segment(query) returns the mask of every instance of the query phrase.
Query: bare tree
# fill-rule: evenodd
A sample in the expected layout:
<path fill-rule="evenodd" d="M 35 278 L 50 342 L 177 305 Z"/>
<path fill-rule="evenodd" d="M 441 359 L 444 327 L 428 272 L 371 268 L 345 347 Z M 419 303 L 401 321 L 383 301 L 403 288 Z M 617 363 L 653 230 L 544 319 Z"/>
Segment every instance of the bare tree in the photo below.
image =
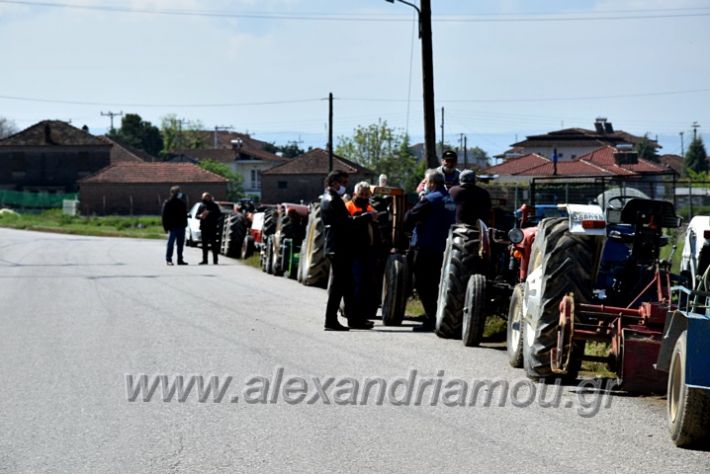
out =
<path fill-rule="evenodd" d="M 8 119 L 0 116 L 0 139 L 2 139 L 17 132 L 18 131 L 14 122 L 14 121 Z"/>

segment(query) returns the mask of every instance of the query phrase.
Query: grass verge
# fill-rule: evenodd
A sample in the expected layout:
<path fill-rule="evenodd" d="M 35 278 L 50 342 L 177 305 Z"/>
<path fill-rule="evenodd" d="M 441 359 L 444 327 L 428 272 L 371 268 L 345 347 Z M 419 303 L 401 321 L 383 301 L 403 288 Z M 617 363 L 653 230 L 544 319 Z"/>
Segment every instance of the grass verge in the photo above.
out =
<path fill-rule="evenodd" d="M 162 227 L 160 217 L 106 216 L 72 216 L 64 215 L 61 210 L 53 209 L 37 214 L 0 213 L 0 227 L 17 229 L 81 235 L 120 237 L 164 239 L 166 235 Z"/>

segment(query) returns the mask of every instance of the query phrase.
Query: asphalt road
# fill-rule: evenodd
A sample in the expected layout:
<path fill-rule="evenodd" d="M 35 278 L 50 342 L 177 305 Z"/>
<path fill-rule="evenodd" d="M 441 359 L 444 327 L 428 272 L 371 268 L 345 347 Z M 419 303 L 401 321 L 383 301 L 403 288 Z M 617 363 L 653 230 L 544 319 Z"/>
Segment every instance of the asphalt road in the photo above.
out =
<path fill-rule="evenodd" d="M 434 376 L 443 369 L 442 379 L 522 381 L 522 372 L 508 367 L 504 351 L 492 348 L 465 349 L 460 342 L 441 340 L 431 334 L 412 333 L 409 327 L 333 333 L 322 331 L 325 292 L 266 274 L 227 258 L 222 265 L 197 266 L 198 250 L 187 249 L 188 267 L 166 267 L 163 260 L 164 242 L 156 241 L 68 236 L 0 229 L 0 472 L 123 472 L 304 471 L 423 472 L 441 471 L 576 472 L 707 472 L 710 468 L 710 453 L 676 449 L 667 436 L 662 399 L 615 396 L 594 417 L 581 417 L 577 388 L 564 389 L 561 408 L 499 406 L 430 406 L 426 394 L 424 406 L 396 406 L 392 404 L 335 405 L 332 385 L 326 394 L 332 403 L 247 403 L 243 387 L 250 376 L 270 377 L 281 366 L 286 376 L 319 377 L 383 378 L 388 383 L 416 368 L 419 377 Z M 180 402 L 128 400 L 125 374 L 232 376 L 234 381 L 222 403 L 199 402 L 194 395 Z"/>

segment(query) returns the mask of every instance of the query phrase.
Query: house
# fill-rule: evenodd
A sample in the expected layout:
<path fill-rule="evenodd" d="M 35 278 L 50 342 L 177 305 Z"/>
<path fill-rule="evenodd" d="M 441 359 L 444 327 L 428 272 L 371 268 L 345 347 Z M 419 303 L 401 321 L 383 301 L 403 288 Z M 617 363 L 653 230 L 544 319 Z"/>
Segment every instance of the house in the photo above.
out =
<path fill-rule="evenodd" d="M 617 148 L 609 146 L 603 146 L 572 160 L 560 161 L 555 165 L 551 159 L 536 153 L 531 153 L 516 157 L 509 158 L 500 164 L 484 169 L 481 174 L 497 176 L 496 181 L 501 182 L 507 182 L 526 183 L 536 177 L 570 176 L 579 177 L 652 176 L 671 175 L 675 172 L 665 165 L 638 158 L 638 154 L 622 146 Z"/>
<path fill-rule="evenodd" d="M 142 150 L 129 146 L 107 136 L 103 135 L 101 136 L 97 136 L 98 139 L 105 143 L 112 145 L 110 152 L 110 163 L 113 164 L 124 162 L 150 162 L 159 161 L 159 159 Z"/>
<path fill-rule="evenodd" d="M 324 187 L 324 180 L 329 171 L 329 156 L 326 150 L 316 148 L 286 163 L 264 172 L 262 176 L 262 202 L 273 204 L 283 202 L 311 202 L 317 200 L 318 196 L 322 194 Z M 351 192 L 354 184 L 360 181 L 374 182 L 375 176 L 374 172 L 357 164 L 338 156 L 333 155 L 333 169 L 345 171 L 350 175 L 348 192 Z"/>
<path fill-rule="evenodd" d="M 199 201 L 203 192 L 210 192 L 216 200 L 226 200 L 229 180 L 190 163 L 146 162 L 122 162 L 108 166 L 94 175 L 79 181 L 79 196 L 81 213 L 86 215 L 95 214 L 104 214 L 159 215 L 164 201 L 168 198 L 170 186 L 179 185 L 187 197 L 188 204 Z"/>
<path fill-rule="evenodd" d="M 605 146 L 616 147 L 623 144 L 635 145 L 643 141 L 645 137 L 639 137 L 623 131 L 615 131 L 611 123 L 604 118 L 597 118 L 595 124 L 595 131 L 581 128 L 571 128 L 555 131 L 540 135 L 527 136 L 525 140 L 512 144 L 512 148 L 499 157 L 506 159 L 533 153 L 552 159 L 556 149 L 558 161 L 573 160 Z M 661 148 L 656 141 L 649 140 L 657 148 Z"/>
<path fill-rule="evenodd" d="M 167 156 L 167 161 L 176 162 L 191 162 L 195 163 L 204 160 L 211 160 L 226 164 L 237 174 L 242 176 L 243 187 L 245 194 L 261 198 L 261 176 L 263 172 L 274 167 L 288 162 L 290 158 L 285 158 L 265 150 L 267 143 L 252 138 L 248 135 L 231 132 L 198 132 L 204 134 L 204 139 L 213 138 L 209 143 L 213 148 L 181 149 L 174 150 Z"/>
<path fill-rule="evenodd" d="M 64 193 L 76 193 L 78 180 L 97 172 L 111 163 L 111 151 L 112 145 L 90 134 L 87 128 L 79 129 L 63 121 L 44 120 L 0 141 L 0 188 L 21 191 L 38 191 Z"/>

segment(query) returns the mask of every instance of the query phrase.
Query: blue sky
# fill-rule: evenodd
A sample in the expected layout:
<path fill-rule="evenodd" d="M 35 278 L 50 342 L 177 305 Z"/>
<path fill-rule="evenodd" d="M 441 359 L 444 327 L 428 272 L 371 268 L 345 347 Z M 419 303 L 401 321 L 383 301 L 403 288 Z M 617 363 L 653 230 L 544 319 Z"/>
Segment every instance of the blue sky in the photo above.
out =
<path fill-rule="evenodd" d="M 421 67 L 419 44 L 415 34 L 414 10 L 403 4 L 376 0 L 242 0 L 231 1 L 161 0 L 62 0 L 0 2 L 0 42 L 3 46 L 3 72 L 0 76 L 0 114 L 23 128 L 45 118 L 68 120 L 77 125 L 87 124 L 93 132 L 104 132 L 109 120 L 99 114 L 108 110 L 137 113 L 156 124 L 167 114 L 200 121 L 208 128 L 227 125 L 279 143 L 301 138 L 308 145 L 324 145 L 329 91 L 335 95 L 335 135 L 349 135 L 354 127 L 382 120 L 418 139 L 422 134 Z M 659 137 L 666 152 L 680 152 L 679 132 L 684 131 L 687 145 L 692 121 L 699 121 L 704 137 L 710 125 L 710 0 L 493 1 L 433 0 L 434 75 L 438 141 L 440 107 L 445 107 L 445 138 L 453 144 L 465 132 L 469 143 L 498 154 L 517 137 L 573 126 L 591 128 L 596 116 L 608 117 L 618 129 Z"/>

